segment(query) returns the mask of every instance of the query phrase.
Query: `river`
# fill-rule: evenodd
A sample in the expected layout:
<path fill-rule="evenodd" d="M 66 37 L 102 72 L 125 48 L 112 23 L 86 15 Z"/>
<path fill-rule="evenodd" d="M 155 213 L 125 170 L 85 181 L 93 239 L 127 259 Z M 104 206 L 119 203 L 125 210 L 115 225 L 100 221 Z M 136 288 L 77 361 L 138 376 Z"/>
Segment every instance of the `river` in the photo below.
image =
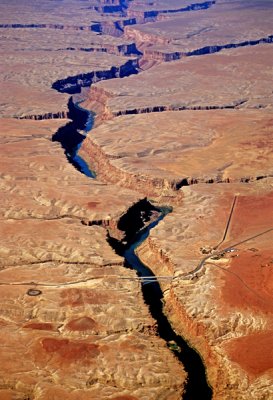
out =
<path fill-rule="evenodd" d="M 148 306 L 152 316 L 157 322 L 159 335 L 166 343 L 168 347 L 182 364 L 188 375 L 185 394 L 183 396 L 183 400 L 208 400 L 212 398 L 212 391 L 206 379 L 205 367 L 199 354 L 180 336 L 176 334 L 169 322 L 163 311 L 163 295 L 158 281 L 150 269 L 141 262 L 135 252 L 136 248 L 148 237 L 150 232 L 172 209 L 163 206 L 160 210 L 160 216 L 135 235 L 126 246 L 118 246 L 118 253 L 125 258 L 125 266 L 137 271 L 138 276 L 147 277 L 143 279 L 142 285 L 142 289 L 145 302 Z M 82 173 L 93 179 L 95 178 L 95 173 L 89 169 L 88 165 L 78 154 L 81 145 L 87 134 L 92 130 L 94 119 L 94 113 L 82 108 L 79 103 L 75 104 L 70 102 L 69 106 L 71 122 L 58 130 L 52 139 L 61 143 L 68 160 Z M 79 133 L 80 129 L 84 133 Z M 115 250 L 117 246 L 112 246 Z M 110 245 L 112 240 L 109 240 Z"/>

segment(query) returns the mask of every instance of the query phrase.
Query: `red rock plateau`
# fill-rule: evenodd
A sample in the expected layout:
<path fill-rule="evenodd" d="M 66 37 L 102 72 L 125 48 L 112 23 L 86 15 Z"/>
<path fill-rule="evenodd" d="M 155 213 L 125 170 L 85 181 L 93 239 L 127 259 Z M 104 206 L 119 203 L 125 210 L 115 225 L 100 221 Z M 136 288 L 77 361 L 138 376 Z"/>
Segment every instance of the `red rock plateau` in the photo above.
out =
<path fill-rule="evenodd" d="M 1 328 L 2 334 L 0 399 L 21 398 L 46 399 L 68 397 L 74 399 L 86 398 L 108 399 L 120 395 L 131 395 L 135 398 L 165 398 L 173 393 L 181 394 L 185 374 L 161 339 L 155 336 L 155 322 L 150 316 L 142 298 L 138 281 L 134 280 L 135 272 L 123 268 L 123 259 L 115 254 L 106 241 L 106 230 L 99 226 L 87 226 L 94 221 L 115 230 L 118 219 L 133 204 L 139 200 L 138 193 L 124 189 L 117 189 L 81 175 L 67 162 L 59 145 L 51 142 L 51 136 L 64 121 L 38 121 L 3 119 L 1 127 L 1 246 L 0 250 L 1 268 Z M 150 362 L 151 373 L 146 372 Z M 124 281 L 120 277 L 130 278 Z"/>
<path fill-rule="evenodd" d="M 4 1 L 0 3 L 1 55 L 1 62 L 0 67 L 2 79 L 1 90 L 4 101 L 0 105 L 0 115 L 13 117 L 38 116 L 51 118 L 62 117 L 66 117 L 68 96 L 66 93 L 61 94 L 51 87 L 53 83 L 61 79 L 77 77 L 81 80 L 90 80 L 86 83 L 87 87 L 98 78 L 86 77 L 86 74 L 108 71 L 115 66 L 117 71 L 130 59 L 134 59 L 136 56 L 128 57 L 123 56 L 133 54 L 136 50 L 130 41 L 108 36 L 103 38 L 96 33 L 91 31 L 92 19 L 98 17 L 98 13 L 80 6 L 77 1 L 64 1 L 60 2 L 56 1 L 40 1 L 37 10 L 37 2 L 29 2 L 20 8 L 17 1 Z"/>
<path fill-rule="evenodd" d="M 163 60 L 168 61 L 180 58 L 190 54 L 194 55 L 210 53 L 221 50 L 221 47 L 231 47 L 244 46 L 248 44 L 254 45 L 261 41 L 272 41 L 273 27 L 272 18 L 272 5 L 270 0 L 259 2 L 255 0 L 251 0 L 247 2 L 247 7 L 245 1 L 233 1 L 219 0 L 215 2 L 206 2 L 209 8 L 188 13 L 184 12 L 160 13 L 156 22 L 138 26 L 129 26 L 125 27 L 125 37 L 135 41 L 143 52 L 145 60 Z"/>
<path fill-rule="evenodd" d="M 162 63 L 140 74 L 126 78 L 121 81 L 115 80 L 100 82 L 92 86 L 86 105 L 91 109 L 97 102 L 97 111 L 101 113 L 101 119 L 108 119 L 114 116 L 155 112 L 170 110 L 200 110 L 244 108 L 261 108 L 272 107 L 273 102 L 272 91 L 268 84 L 273 78 L 272 66 L 273 62 L 272 44 L 262 44 L 255 47 L 247 47 L 235 49 L 229 49 L 216 54 L 191 57 L 187 57 L 171 63 Z"/>
<path fill-rule="evenodd" d="M 273 320 L 272 293 L 272 241 L 273 237 L 272 194 L 268 189 L 270 181 L 261 182 L 245 185 L 232 184 L 226 185 L 207 185 L 201 184 L 184 188 L 184 201 L 157 227 L 153 230 L 148 240 L 138 250 L 138 254 L 145 263 L 153 267 L 157 275 L 169 275 L 173 277 L 172 283 L 165 287 L 165 311 L 181 334 L 190 337 L 194 346 L 200 351 L 207 367 L 208 379 L 214 389 L 214 399 L 270 399 L 273 375 L 272 354 Z"/>
<path fill-rule="evenodd" d="M 1 149 L 0 212 L 0 281 L 1 291 L 0 400 L 97 400 L 268 400 L 272 397 L 273 374 L 272 244 L 273 236 L 272 146 L 273 128 L 272 67 L 273 3 L 268 0 L 165 1 L 73 0 L 6 1 L 0 3 L 1 59 L 0 145 Z M 159 215 L 154 207 L 171 206 L 173 210 L 150 231 L 149 236 L 136 250 L 137 256 L 158 278 L 163 294 L 163 311 L 176 334 L 181 335 L 201 356 L 212 393 L 203 387 L 201 373 L 193 367 L 193 359 L 186 360 L 188 347 L 167 339 L 161 322 L 148 299 L 150 284 L 142 285 L 134 269 L 127 268 L 122 248 L 129 238 Z M 95 126 L 87 136 L 82 121 L 88 115 L 73 104 L 82 100 L 81 106 L 96 113 Z M 81 174 L 76 155 L 97 175 L 94 179 Z"/>
<path fill-rule="evenodd" d="M 159 195 L 176 195 L 178 186 L 203 182 L 209 183 L 250 181 L 273 175 L 272 134 L 272 112 L 268 110 L 213 110 L 211 111 L 187 111 L 154 113 L 119 117 L 101 125 L 92 131 L 92 135 L 83 144 L 81 152 L 87 158 L 90 154 L 90 163 L 92 168 L 98 169 L 98 175 L 104 179 L 131 188 L 136 187 L 140 190 L 144 183 L 143 191 L 152 192 Z M 123 139 L 127 144 L 125 149 Z"/>

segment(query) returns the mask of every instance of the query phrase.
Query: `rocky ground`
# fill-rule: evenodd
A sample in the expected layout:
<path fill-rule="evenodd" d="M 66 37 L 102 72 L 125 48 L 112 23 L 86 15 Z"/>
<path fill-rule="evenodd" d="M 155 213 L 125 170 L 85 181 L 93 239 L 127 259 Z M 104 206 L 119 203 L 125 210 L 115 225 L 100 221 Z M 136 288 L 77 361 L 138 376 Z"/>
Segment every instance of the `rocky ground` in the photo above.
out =
<path fill-rule="evenodd" d="M 157 274 L 174 276 L 171 285 L 165 286 L 166 311 L 173 323 L 181 333 L 190 337 L 203 356 L 208 369 L 209 380 L 215 389 L 213 398 L 222 399 L 265 399 L 270 398 L 272 379 L 272 275 L 271 270 L 273 261 L 271 247 L 273 231 L 271 180 L 254 184 L 243 185 L 233 184 L 206 185 L 201 184 L 183 189 L 184 200 L 151 234 L 147 242 L 138 249 L 138 254 L 144 262 L 154 268 Z"/>
<path fill-rule="evenodd" d="M 197 55 L 216 52 L 227 46 L 238 47 L 248 44 L 254 45 L 261 41 L 271 40 L 272 34 L 271 7 L 270 1 L 257 2 L 256 0 L 251 0 L 247 2 L 247 8 L 245 1 L 237 1 L 231 2 L 218 0 L 214 2 L 208 1 L 202 4 L 207 6 L 205 8 L 191 13 L 184 12 L 160 13 L 156 21 L 151 23 L 142 25 L 125 27 L 125 37 L 135 41 L 142 51 L 144 56 L 142 62 L 143 66 L 152 61 L 169 61 L 181 58 L 187 55 Z"/>
<path fill-rule="evenodd" d="M 92 86 L 88 99 L 85 103 L 88 108 L 94 108 L 94 103 L 100 103 L 100 108 L 96 105 L 101 115 L 101 119 L 108 119 L 119 115 L 148 113 L 172 110 L 176 111 L 183 110 L 196 110 L 258 108 L 272 107 L 273 100 L 271 88 L 267 84 L 272 78 L 272 70 L 271 65 L 273 61 L 272 44 L 262 44 L 258 46 L 230 49 L 214 54 L 190 57 L 186 57 L 178 61 L 167 63 L 162 63 L 140 74 L 126 78 L 121 81 L 113 80 L 100 82 Z"/>
<path fill-rule="evenodd" d="M 175 190 L 181 185 L 204 182 L 211 183 L 248 181 L 272 175 L 273 171 L 271 167 L 273 160 L 271 149 L 272 133 L 271 129 L 272 113 L 270 109 L 260 111 L 252 110 L 227 110 L 163 112 L 119 117 L 103 124 L 93 130 L 91 135 L 85 141 L 81 149 L 81 154 L 90 154 L 90 166 L 99 165 L 99 175 L 127 187 L 132 187 L 137 179 L 146 179 L 148 188 L 149 183 L 158 180 L 158 192 L 162 193 L 169 188 Z M 123 144 L 123 139 L 127 142 L 126 149 Z M 126 182 L 121 178 L 126 175 Z"/>
<path fill-rule="evenodd" d="M 3 79 L 1 87 L 0 276 L 1 293 L 0 400 L 90 399 L 137 400 L 166 400 L 187 399 L 186 386 L 187 372 L 157 332 L 157 325 L 144 301 L 136 272 L 124 267 L 124 260 L 109 244 L 108 235 L 118 240 L 125 237 L 124 230 L 133 231 L 143 222 L 148 200 L 155 205 L 171 205 L 174 209 L 150 233 L 149 237 L 137 250 L 138 256 L 156 274 L 170 279 L 160 281 L 164 297 L 164 311 L 176 332 L 184 337 L 202 356 L 214 400 L 268 400 L 273 382 L 272 345 L 272 186 L 272 73 L 272 2 L 251 0 L 192 2 L 187 0 L 112 2 L 62 0 L 50 1 L 34 2 L 2 1 L 1 6 L 1 68 Z M 83 106 L 96 112 L 95 126 L 81 145 L 80 154 L 96 173 L 97 179 L 86 178 L 69 163 L 59 142 L 51 140 L 72 115 L 67 104 L 72 101 L 84 100 Z"/>
<path fill-rule="evenodd" d="M 97 35 L 91 32 L 87 33 L 84 31 L 79 35 L 78 31 L 69 32 L 51 28 L 39 29 L 28 28 L 22 29 L 2 28 L 3 33 L 1 47 L 1 74 L 3 78 L 2 89 L 3 100 L 0 111 L 2 116 L 17 117 L 29 117 L 39 115 L 49 118 L 53 115 L 66 117 L 69 94 L 61 94 L 51 87 L 54 82 L 63 78 L 80 76 L 79 79 L 83 79 L 83 74 L 108 70 L 113 66 L 119 68 L 130 58 L 119 55 L 118 47 L 120 41 L 114 39 L 112 44 L 103 48 L 109 51 L 95 51 L 101 49 L 101 42 L 96 39 Z M 89 86 L 92 82 L 90 79 Z"/>
<path fill-rule="evenodd" d="M 99 399 L 120 398 L 141 399 L 181 397 L 185 374 L 162 340 L 155 335 L 155 325 L 142 298 L 139 281 L 134 280 L 136 273 L 123 267 L 124 262 L 107 243 L 105 226 L 115 232 L 118 220 L 131 205 L 139 201 L 139 196 L 136 192 L 107 185 L 81 175 L 66 159 L 58 143 L 51 143 L 51 137 L 57 127 L 64 124 L 65 120 L 39 121 L 4 119 L 1 132 L 1 224 L 0 273 L 1 297 L 0 323 L 3 338 L 0 353 L 2 368 L 0 390 L 0 399 L 27 398 L 44 399 L 65 397 L 75 399 L 95 398 Z M 102 226 L 87 226 L 93 222 L 99 222 Z M 126 284 L 119 278 L 127 276 Z"/>

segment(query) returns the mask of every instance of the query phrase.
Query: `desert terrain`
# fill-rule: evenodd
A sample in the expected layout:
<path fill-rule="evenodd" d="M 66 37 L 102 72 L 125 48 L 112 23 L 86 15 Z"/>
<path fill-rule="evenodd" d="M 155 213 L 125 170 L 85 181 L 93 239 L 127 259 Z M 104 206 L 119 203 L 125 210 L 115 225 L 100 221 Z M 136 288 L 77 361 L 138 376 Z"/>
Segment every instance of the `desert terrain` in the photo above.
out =
<path fill-rule="evenodd" d="M 0 226 L 1 345 L 0 400 L 88 400 L 269 400 L 273 394 L 273 300 L 272 296 L 273 238 L 273 99 L 271 83 L 273 79 L 273 5 L 271 1 L 246 0 L 154 0 L 66 0 L 12 1 L 2 0 L 0 6 L 1 99 L 0 104 L 1 189 Z"/>

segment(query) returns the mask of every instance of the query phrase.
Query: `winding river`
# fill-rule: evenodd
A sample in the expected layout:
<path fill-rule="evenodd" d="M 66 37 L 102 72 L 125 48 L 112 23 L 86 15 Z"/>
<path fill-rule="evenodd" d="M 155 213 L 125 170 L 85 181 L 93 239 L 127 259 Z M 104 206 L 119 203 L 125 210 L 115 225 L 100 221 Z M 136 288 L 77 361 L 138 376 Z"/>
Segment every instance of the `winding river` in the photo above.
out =
<path fill-rule="evenodd" d="M 212 398 L 212 391 L 207 382 L 205 370 L 201 357 L 183 338 L 175 333 L 163 311 L 163 294 L 159 284 L 151 270 L 144 265 L 136 255 L 135 250 L 149 235 L 151 229 L 152 229 L 172 210 L 163 206 L 160 210 L 160 216 L 139 232 L 130 241 L 127 246 L 119 249 L 119 254 L 123 256 L 125 260 L 125 266 L 137 271 L 138 276 L 148 277 L 143 279 L 142 288 L 144 299 L 149 308 L 151 314 L 157 322 L 159 336 L 164 339 L 168 347 L 183 365 L 188 375 L 188 380 L 186 386 L 186 392 L 183 396 L 183 400 L 208 400 Z M 92 178 L 95 178 L 95 173 L 89 169 L 88 164 L 77 154 L 86 135 L 92 130 L 94 119 L 94 114 L 81 107 L 79 103 L 75 104 L 70 102 L 70 118 L 73 120 L 65 126 L 59 129 L 53 137 L 52 141 L 59 141 L 64 149 L 67 159 L 82 173 Z M 112 240 L 109 240 L 110 245 Z M 79 132 L 80 129 L 83 133 Z"/>

